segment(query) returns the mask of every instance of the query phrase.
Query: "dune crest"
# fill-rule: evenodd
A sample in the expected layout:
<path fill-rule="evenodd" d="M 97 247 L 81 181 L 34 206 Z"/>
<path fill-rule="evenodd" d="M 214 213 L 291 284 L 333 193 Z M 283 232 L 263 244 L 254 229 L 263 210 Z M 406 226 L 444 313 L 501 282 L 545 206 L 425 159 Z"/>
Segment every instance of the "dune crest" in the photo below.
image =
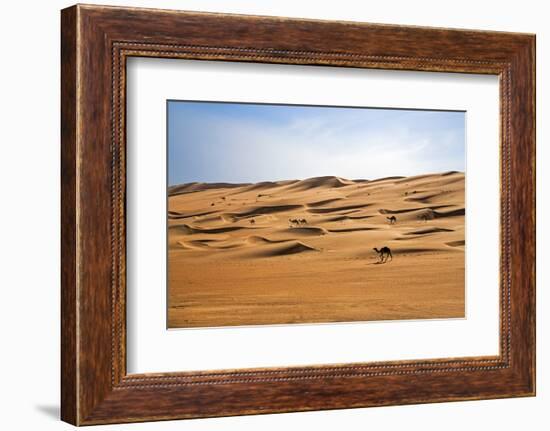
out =
<path fill-rule="evenodd" d="M 283 245 L 279 245 L 272 247 L 261 249 L 254 252 L 255 256 L 262 257 L 274 257 L 292 255 L 305 253 L 310 252 L 318 252 L 319 250 L 304 243 L 299 241 L 292 241 Z"/>
<path fill-rule="evenodd" d="M 197 192 L 214 189 L 239 188 L 248 184 L 228 183 L 210 183 L 194 182 L 190 183 L 172 186 L 168 188 L 168 195 L 173 196 L 181 194 Z"/>
<path fill-rule="evenodd" d="M 323 176 L 321 177 L 314 177 L 303 180 L 298 181 L 288 186 L 287 190 L 301 191 L 308 190 L 316 188 L 337 188 L 355 185 L 353 181 L 334 176 Z"/>

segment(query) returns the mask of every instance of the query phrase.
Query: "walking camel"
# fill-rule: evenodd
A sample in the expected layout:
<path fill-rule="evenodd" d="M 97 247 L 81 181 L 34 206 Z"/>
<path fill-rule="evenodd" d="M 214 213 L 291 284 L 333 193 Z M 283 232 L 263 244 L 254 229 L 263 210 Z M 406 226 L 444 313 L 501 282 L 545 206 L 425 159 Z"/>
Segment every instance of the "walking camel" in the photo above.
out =
<path fill-rule="evenodd" d="M 397 219 L 395 216 L 390 216 L 392 217 L 387 217 L 385 218 L 389 221 L 390 225 L 396 223 Z"/>
<path fill-rule="evenodd" d="M 305 225 L 307 224 L 307 220 L 305 219 L 293 219 L 289 218 L 289 221 L 290 227 L 299 226 L 303 224 Z"/>
<path fill-rule="evenodd" d="M 386 246 L 385 246 L 380 249 L 380 251 L 377 247 L 372 249 L 379 255 L 380 259 L 379 263 L 386 263 L 389 256 L 393 261 L 393 257 L 390 248 Z M 384 258 L 385 255 L 385 260 Z"/>

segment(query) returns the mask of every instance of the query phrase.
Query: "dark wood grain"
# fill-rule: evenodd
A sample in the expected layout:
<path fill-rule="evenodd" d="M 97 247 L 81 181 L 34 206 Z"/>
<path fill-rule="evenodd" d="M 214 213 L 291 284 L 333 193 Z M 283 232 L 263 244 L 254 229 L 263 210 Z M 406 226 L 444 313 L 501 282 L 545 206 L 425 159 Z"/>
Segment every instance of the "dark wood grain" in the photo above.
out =
<path fill-rule="evenodd" d="M 62 257 L 61 276 L 62 289 L 61 294 L 61 416 L 63 420 L 72 423 L 78 422 L 77 369 L 77 333 L 76 258 L 77 254 L 76 245 L 76 215 L 77 211 L 76 198 L 76 108 L 77 102 L 76 95 L 77 79 L 76 68 L 77 57 L 76 44 L 76 8 L 67 9 L 62 15 L 61 28 L 61 183 L 61 253 Z"/>
<path fill-rule="evenodd" d="M 535 227 L 534 56 L 535 39 L 533 35 L 320 21 L 91 6 L 75 6 L 62 12 L 62 419 L 76 425 L 213 416 L 343 408 L 533 395 L 535 391 Z M 130 56 L 137 56 L 352 67 L 496 74 L 501 77 L 501 310 L 501 349 L 499 357 L 444 358 L 439 360 L 330 365 L 304 367 L 126 375 L 125 339 L 125 137 L 126 59 Z"/>

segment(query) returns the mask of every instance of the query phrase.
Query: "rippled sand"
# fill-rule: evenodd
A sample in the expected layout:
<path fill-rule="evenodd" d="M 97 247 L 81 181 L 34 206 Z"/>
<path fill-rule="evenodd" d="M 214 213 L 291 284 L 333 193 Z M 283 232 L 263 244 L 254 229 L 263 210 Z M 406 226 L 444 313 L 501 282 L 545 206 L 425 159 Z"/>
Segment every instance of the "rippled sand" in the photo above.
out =
<path fill-rule="evenodd" d="M 409 177 L 397 177 L 368 181 L 326 177 L 252 184 L 213 184 L 195 183 L 172 187 L 169 191 L 168 236 L 169 327 L 201 327 L 243 325 L 465 317 L 465 285 L 464 174 L 457 172 Z M 391 248 L 393 259 L 382 264 L 373 248 Z M 392 225 L 387 218 L 397 218 Z"/>

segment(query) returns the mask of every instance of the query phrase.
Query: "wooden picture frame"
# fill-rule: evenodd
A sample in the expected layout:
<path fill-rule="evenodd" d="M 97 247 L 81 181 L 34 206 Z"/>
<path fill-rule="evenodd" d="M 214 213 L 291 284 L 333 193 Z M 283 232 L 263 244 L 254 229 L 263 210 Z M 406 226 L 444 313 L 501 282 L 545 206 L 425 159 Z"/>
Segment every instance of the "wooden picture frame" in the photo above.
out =
<path fill-rule="evenodd" d="M 61 45 L 62 49 L 62 152 L 62 236 L 61 417 L 65 422 L 81 425 L 360 407 L 527 396 L 535 395 L 535 35 L 386 25 L 78 5 L 62 11 Z M 501 221 L 500 356 L 474 357 L 321 366 L 146 374 L 126 374 L 125 270 L 125 64 L 130 56 L 334 66 L 361 68 L 491 74 L 500 76 L 501 160 Z"/>

